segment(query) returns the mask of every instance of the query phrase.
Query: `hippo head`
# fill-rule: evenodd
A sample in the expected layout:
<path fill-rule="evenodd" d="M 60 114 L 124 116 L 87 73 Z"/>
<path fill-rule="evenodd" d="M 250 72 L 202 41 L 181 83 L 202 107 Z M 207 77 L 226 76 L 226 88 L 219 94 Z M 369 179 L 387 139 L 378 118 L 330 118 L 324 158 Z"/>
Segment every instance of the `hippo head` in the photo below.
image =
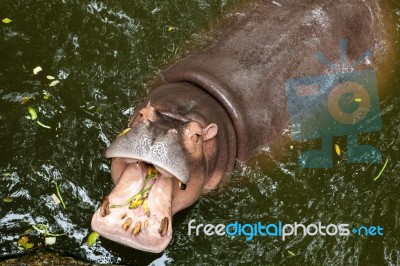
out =
<path fill-rule="evenodd" d="M 133 116 L 127 130 L 123 131 L 107 149 L 106 156 L 112 158 L 111 173 L 115 187 L 105 199 L 92 218 L 92 229 L 104 237 L 128 246 L 141 250 L 152 252 L 160 252 L 165 249 L 172 237 L 172 217 L 176 212 L 193 204 L 206 188 L 213 188 L 220 180 L 226 169 L 220 167 L 216 160 L 219 129 L 216 123 L 207 123 L 198 115 L 194 115 L 196 107 L 192 105 L 185 113 L 175 111 L 177 106 L 172 103 L 176 94 L 165 95 L 159 102 L 154 93 Z M 227 157 L 220 154 L 222 161 Z M 162 102 L 168 101 L 167 105 Z"/>

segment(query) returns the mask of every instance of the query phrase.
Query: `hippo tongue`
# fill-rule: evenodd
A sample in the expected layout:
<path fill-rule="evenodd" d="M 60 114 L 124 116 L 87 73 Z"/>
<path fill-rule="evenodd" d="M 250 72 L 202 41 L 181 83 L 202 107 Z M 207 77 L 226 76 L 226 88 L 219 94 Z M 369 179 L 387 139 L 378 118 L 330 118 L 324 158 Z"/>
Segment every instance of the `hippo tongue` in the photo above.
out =
<path fill-rule="evenodd" d="M 129 209 L 129 203 L 125 204 L 127 200 L 142 190 L 145 185 L 144 180 L 147 174 L 146 165 L 143 161 L 139 163 L 130 163 L 124 171 L 116 186 L 106 198 L 102 205 L 94 214 L 91 223 L 92 229 L 104 237 L 136 249 L 157 253 L 163 251 L 169 243 L 172 237 L 171 210 L 171 206 L 173 182 L 173 177 L 161 174 L 159 174 L 150 190 L 148 198 L 148 208 L 150 211 L 149 217 L 145 214 L 143 204 L 135 209 Z"/>

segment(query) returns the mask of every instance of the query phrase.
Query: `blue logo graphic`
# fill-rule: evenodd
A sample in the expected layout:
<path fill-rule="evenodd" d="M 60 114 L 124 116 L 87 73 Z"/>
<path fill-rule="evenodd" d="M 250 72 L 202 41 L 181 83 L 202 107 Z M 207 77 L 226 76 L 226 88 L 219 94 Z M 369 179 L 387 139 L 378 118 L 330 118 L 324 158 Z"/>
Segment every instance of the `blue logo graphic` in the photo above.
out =
<path fill-rule="evenodd" d="M 370 145 L 362 145 L 357 143 L 358 133 L 375 132 L 381 130 L 382 126 L 379 104 L 376 75 L 374 69 L 358 70 L 353 69 L 369 57 L 372 53 L 369 49 L 352 64 L 346 62 L 346 55 L 347 41 L 342 39 L 339 43 L 341 54 L 341 61 L 337 64 L 332 63 L 320 51 L 317 55 L 318 60 L 329 66 L 330 70 L 328 74 L 289 79 L 286 83 L 286 90 L 288 97 L 288 103 L 291 121 L 293 139 L 301 141 L 321 139 L 321 150 L 310 150 L 302 152 L 299 159 L 300 166 L 307 168 L 327 168 L 332 167 L 333 148 L 332 137 L 337 136 L 347 136 L 347 163 L 379 163 L 381 159 L 380 149 Z"/>

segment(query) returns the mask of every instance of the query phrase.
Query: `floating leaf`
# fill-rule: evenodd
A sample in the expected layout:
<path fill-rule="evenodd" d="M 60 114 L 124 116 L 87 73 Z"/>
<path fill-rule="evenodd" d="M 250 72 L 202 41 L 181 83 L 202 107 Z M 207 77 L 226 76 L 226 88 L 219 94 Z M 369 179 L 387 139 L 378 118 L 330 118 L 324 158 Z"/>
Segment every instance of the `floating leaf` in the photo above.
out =
<path fill-rule="evenodd" d="M 56 184 L 56 191 L 59 199 L 64 209 L 66 208 L 66 206 L 64 202 L 59 189 L 57 183 Z"/>
<path fill-rule="evenodd" d="M 2 22 L 6 24 L 13 22 L 12 21 L 12 20 L 6 17 L 7 18 L 2 19 Z"/>
<path fill-rule="evenodd" d="M 9 203 L 13 202 L 13 198 L 9 197 L 5 197 L 7 198 L 3 198 L 3 202 Z"/>
<path fill-rule="evenodd" d="M 29 249 L 33 247 L 34 245 L 33 243 L 29 243 L 29 238 L 26 236 L 22 236 L 17 242 L 19 247 L 21 247 L 21 246 L 26 249 Z"/>
<path fill-rule="evenodd" d="M 54 80 L 56 78 L 54 76 L 48 75 L 45 77 L 50 80 Z"/>
<path fill-rule="evenodd" d="M 55 86 L 60 83 L 58 80 L 56 80 L 52 81 L 49 85 L 50 87 Z"/>
<path fill-rule="evenodd" d="M 35 109 L 31 107 L 28 107 L 28 111 L 30 115 L 30 119 L 32 120 L 36 120 L 37 118 L 37 113 Z"/>
<path fill-rule="evenodd" d="M 355 98 L 354 101 L 358 103 L 362 101 L 362 99 L 360 98 Z"/>
<path fill-rule="evenodd" d="M 294 252 L 288 251 L 288 252 L 289 256 L 293 256 L 292 257 L 296 255 L 293 253 Z"/>
<path fill-rule="evenodd" d="M 339 145 L 335 144 L 335 150 L 338 156 L 340 156 L 341 151 Z"/>
<path fill-rule="evenodd" d="M 23 98 L 22 96 L 21 103 L 22 104 L 24 104 L 28 102 L 31 98 L 29 97 L 24 96 Z"/>
<path fill-rule="evenodd" d="M 44 124 L 39 121 L 36 121 L 38 125 L 39 125 L 45 128 L 50 129 L 51 129 L 51 127 Z"/>
<path fill-rule="evenodd" d="M 27 236 L 23 236 L 18 240 L 17 244 L 18 242 L 18 245 L 23 245 L 27 243 L 28 243 L 29 239 Z"/>
<path fill-rule="evenodd" d="M 373 180 L 374 181 L 376 181 L 381 175 L 385 169 L 387 165 L 388 161 L 388 159 L 386 159 L 386 160 L 383 167 L 379 173 Z"/>
<path fill-rule="evenodd" d="M 35 245 L 32 243 L 26 243 L 22 245 L 25 249 L 30 249 Z"/>
<path fill-rule="evenodd" d="M 100 236 L 97 232 L 93 232 L 89 234 L 87 241 L 87 243 L 89 247 L 93 246 L 99 237 Z"/>
<path fill-rule="evenodd" d="M 47 100 L 49 99 L 51 95 L 48 91 L 44 90 L 43 91 L 43 97 L 46 101 Z"/>
<path fill-rule="evenodd" d="M 126 134 L 127 132 L 131 130 L 131 128 L 127 128 L 125 129 L 121 132 L 117 135 L 119 136 L 122 136 Z"/>
<path fill-rule="evenodd" d="M 41 71 L 42 71 L 42 68 L 39 66 L 35 67 L 33 70 L 33 74 L 36 75 Z"/>

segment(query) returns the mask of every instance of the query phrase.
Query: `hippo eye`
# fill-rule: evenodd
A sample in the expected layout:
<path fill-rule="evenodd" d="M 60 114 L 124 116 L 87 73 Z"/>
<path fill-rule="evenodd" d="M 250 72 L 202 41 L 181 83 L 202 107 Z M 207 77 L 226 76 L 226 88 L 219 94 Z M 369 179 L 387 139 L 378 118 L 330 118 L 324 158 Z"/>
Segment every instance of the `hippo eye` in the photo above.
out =
<path fill-rule="evenodd" d="M 192 135 L 195 137 L 195 141 L 197 144 L 200 140 L 202 136 L 201 134 L 196 133 Z"/>

